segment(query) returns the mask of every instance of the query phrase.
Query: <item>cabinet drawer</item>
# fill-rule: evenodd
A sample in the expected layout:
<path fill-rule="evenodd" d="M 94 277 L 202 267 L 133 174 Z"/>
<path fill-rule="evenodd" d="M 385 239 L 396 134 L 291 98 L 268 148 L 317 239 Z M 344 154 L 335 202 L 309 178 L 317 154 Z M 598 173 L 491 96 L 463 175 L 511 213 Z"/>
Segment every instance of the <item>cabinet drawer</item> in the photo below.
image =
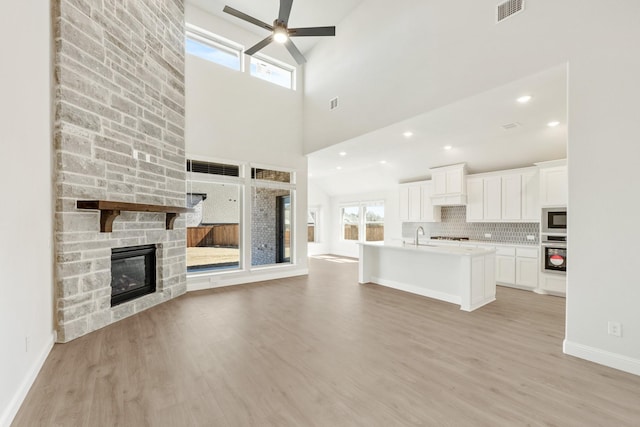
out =
<path fill-rule="evenodd" d="M 501 256 L 515 256 L 516 254 L 516 248 L 512 247 L 502 247 L 498 246 L 497 248 L 496 246 L 496 255 Z"/>
<path fill-rule="evenodd" d="M 538 258 L 538 249 L 536 248 L 516 248 L 516 257 L 534 258 Z"/>

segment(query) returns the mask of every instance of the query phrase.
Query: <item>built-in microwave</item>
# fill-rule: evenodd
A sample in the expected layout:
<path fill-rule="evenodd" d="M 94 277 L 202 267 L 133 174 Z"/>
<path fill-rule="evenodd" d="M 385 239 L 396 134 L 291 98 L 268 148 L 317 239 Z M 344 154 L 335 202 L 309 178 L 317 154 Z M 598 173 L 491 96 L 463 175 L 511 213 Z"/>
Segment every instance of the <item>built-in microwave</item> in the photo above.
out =
<path fill-rule="evenodd" d="M 567 208 L 543 208 L 542 211 L 542 218 L 541 231 L 544 233 L 567 233 Z"/>

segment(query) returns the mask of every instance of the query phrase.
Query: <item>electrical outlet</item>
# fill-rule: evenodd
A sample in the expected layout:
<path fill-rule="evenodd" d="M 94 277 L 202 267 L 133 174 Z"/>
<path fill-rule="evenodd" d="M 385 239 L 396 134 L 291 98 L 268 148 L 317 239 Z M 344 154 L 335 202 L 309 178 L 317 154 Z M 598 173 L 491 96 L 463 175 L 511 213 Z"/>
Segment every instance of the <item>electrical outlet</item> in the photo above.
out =
<path fill-rule="evenodd" d="M 484 236 L 486 238 L 491 238 L 492 236 L 492 234 L 490 233 L 485 233 Z"/>
<path fill-rule="evenodd" d="M 611 335 L 618 337 L 622 337 L 622 327 L 621 323 L 617 322 L 609 321 L 608 324 L 608 334 Z"/>
<path fill-rule="evenodd" d="M 137 160 L 139 159 L 139 151 L 137 150 L 133 150 L 132 157 Z"/>
<path fill-rule="evenodd" d="M 535 240 L 535 236 L 533 235 L 528 235 L 526 236 L 527 240 L 532 241 L 533 241 Z"/>
<path fill-rule="evenodd" d="M 25 352 L 29 353 L 29 347 L 30 341 L 28 336 L 26 337 L 25 338 Z"/>

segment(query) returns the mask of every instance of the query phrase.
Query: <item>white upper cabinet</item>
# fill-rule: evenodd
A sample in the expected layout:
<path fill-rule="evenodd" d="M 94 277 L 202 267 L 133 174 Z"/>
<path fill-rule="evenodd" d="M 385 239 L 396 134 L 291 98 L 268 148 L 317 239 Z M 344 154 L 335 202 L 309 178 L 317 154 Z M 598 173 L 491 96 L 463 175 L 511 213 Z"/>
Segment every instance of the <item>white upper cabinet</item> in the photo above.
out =
<path fill-rule="evenodd" d="M 410 222 L 439 222 L 441 219 L 439 207 L 434 207 L 431 201 L 432 185 L 431 181 L 423 181 L 407 184 L 401 184 L 399 188 L 399 216 L 401 221 Z"/>
<path fill-rule="evenodd" d="M 421 185 L 410 185 L 409 188 L 409 221 L 413 221 L 416 222 L 421 220 L 421 211 L 422 207 L 421 198 Z"/>
<path fill-rule="evenodd" d="M 568 176 L 567 172 L 566 159 L 553 161 L 536 163 L 540 170 L 540 207 L 551 206 L 566 206 L 568 202 Z"/>
<path fill-rule="evenodd" d="M 484 178 L 484 197 L 483 201 L 484 205 L 483 210 L 485 221 L 498 221 L 501 219 L 502 201 L 501 176 Z"/>
<path fill-rule="evenodd" d="M 532 168 L 495 172 L 469 176 L 467 180 L 467 222 L 539 222 L 540 218 L 538 198 L 539 197 L 537 168 Z"/>
<path fill-rule="evenodd" d="M 433 181 L 426 181 L 421 186 L 421 195 L 422 203 L 421 222 L 441 222 L 441 207 L 432 205 Z"/>
<path fill-rule="evenodd" d="M 522 200 L 521 208 L 522 220 L 527 221 L 536 222 L 540 221 L 539 185 L 539 175 L 537 171 L 530 172 L 524 173 L 521 176 L 521 183 L 522 187 L 521 192 L 521 202 Z"/>
<path fill-rule="evenodd" d="M 467 195 L 466 218 L 467 222 L 478 222 L 484 220 L 484 215 L 483 210 L 484 204 L 483 200 L 484 196 L 484 180 L 481 178 L 469 178 L 467 181 Z"/>
<path fill-rule="evenodd" d="M 522 188 L 521 181 L 522 177 L 521 174 L 514 174 L 512 175 L 506 175 L 502 177 L 501 182 L 502 186 L 501 191 L 502 195 L 501 218 L 503 220 L 522 220 Z"/>
<path fill-rule="evenodd" d="M 409 221 L 409 187 L 401 185 L 399 189 L 399 217 L 401 221 Z"/>
<path fill-rule="evenodd" d="M 451 205 L 462 205 L 466 204 L 466 168 L 465 164 L 454 165 L 431 169 L 433 187 L 432 202 L 434 206 Z"/>

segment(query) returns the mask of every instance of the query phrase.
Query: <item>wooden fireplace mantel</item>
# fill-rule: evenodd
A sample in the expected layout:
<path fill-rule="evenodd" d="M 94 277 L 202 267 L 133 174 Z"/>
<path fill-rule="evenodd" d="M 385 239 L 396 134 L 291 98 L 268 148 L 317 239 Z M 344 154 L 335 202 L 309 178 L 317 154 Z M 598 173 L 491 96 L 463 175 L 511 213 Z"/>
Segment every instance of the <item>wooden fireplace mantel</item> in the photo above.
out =
<path fill-rule="evenodd" d="M 77 200 L 77 209 L 100 210 L 100 232 L 112 232 L 112 224 L 115 218 L 119 215 L 121 211 L 166 213 L 166 230 L 173 230 L 174 222 L 177 216 L 181 213 L 186 213 L 194 211 L 192 209 L 180 207 L 121 202 L 116 201 L 94 200 Z"/>

